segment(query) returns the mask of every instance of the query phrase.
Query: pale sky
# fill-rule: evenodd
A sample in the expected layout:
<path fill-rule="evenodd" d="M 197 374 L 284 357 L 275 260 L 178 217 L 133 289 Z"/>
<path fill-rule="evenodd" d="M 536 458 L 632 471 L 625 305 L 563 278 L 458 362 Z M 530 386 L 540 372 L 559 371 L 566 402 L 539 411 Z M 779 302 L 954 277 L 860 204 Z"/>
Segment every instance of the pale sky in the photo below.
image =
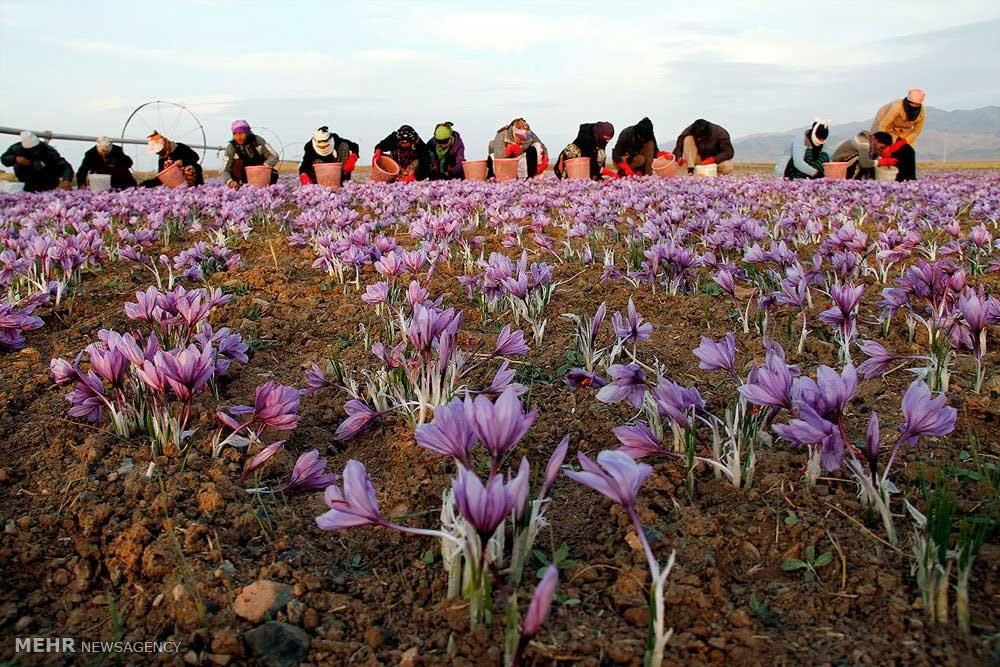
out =
<path fill-rule="evenodd" d="M 580 123 L 609 119 L 618 130 L 649 115 L 662 148 L 671 149 L 678 131 L 699 115 L 726 126 L 734 137 L 801 126 L 820 116 L 839 123 L 870 118 L 881 104 L 919 86 L 927 91 L 927 105 L 950 110 L 1000 104 L 1000 62 L 994 50 L 1000 27 L 1000 3 L 971 0 L 854 1 L 811 6 L 797 2 L 541 2 L 465 3 L 438 1 L 336 2 L 192 0 L 108 2 L 39 2 L 0 0 L 0 77 L 5 89 L 0 125 L 81 134 L 120 136 L 126 119 L 135 107 L 157 98 L 185 104 L 198 116 L 212 145 L 228 142 L 230 121 L 243 117 L 294 160 L 314 129 L 322 124 L 361 144 L 364 157 L 383 136 L 406 122 L 428 139 L 436 122 L 450 120 L 465 138 L 469 159 L 485 158 L 486 144 L 499 127 L 523 115 L 554 154 L 573 138 Z M 53 143 L 75 166 L 87 145 L 69 142 Z M 178 118 L 145 118 L 165 133 Z M 127 134 L 142 138 L 152 129 L 135 123 Z M 0 136 L 0 144 L 17 138 Z"/>

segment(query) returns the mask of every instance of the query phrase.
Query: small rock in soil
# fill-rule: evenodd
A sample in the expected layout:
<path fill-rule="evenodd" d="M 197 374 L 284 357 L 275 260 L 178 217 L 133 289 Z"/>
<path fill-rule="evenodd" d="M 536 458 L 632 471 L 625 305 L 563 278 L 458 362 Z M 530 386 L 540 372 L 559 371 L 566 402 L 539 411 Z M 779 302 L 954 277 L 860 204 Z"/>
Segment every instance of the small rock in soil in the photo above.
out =
<path fill-rule="evenodd" d="M 751 626 L 751 620 L 746 612 L 741 609 L 736 609 L 729 617 L 729 621 L 731 625 L 737 628 L 743 628 Z"/>
<path fill-rule="evenodd" d="M 239 638 L 233 630 L 228 628 L 215 633 L 212 638 L 211 647 L 213 653 L 239 656 L 243 656 L 243 646 Z"/>
<path fill-rule="evenodd" d="M 303 626 L 308 630 L 313 630 L 319 626 L 319 615 L 315 608 L 307 608 L 303 614 Z"/>
<path fill-rule="evenodd" d="M 373 626 L 368 629 L 365 634 L 365 639 L 369 646 L 374 649 L 380 648 L 384 642 L 384 636 L 381 629 Z"/>
<path fill-rule="evenodd" d="M 268 580 L 259 580 L 243 588 L 232 605 L 234 613 L 243 618 L 254 623 L 260 622 L 266 614 L 273 614 L 286 605 L 292 598 L 291 586 Z"/>
<path fill-rule="evenodd" d="M 420 663 L 420 655 L 417 647 L 411 647 L 402 654 L 399 665 L 401 667 L 417 667 Z"/>
<path fill-rule="evenodd" d="M 301 629 L 294 626 L 274 621 L 270 621 L 245 633 L 243 637 L 253 654 L 261 658 L 261 663 L 270 667 L 297 667 L 307 654 L 311 639 L 309 635 Z"/>
<path fill-rule="evenodd" d="M 296 625 L 301 625 L 304 609 L 303 603 L 295 599 L 291 599 L 287 604 L 286 610 L 287 612 L 289 623 Z"/>

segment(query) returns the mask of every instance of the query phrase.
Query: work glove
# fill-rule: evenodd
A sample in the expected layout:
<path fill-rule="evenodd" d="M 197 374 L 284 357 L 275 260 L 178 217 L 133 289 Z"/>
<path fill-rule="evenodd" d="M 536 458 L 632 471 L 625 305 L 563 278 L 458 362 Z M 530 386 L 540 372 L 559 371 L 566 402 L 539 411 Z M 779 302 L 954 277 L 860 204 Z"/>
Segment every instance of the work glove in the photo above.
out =
<path fill-rule="evenodd" d="M 353 171 L 358 160 L 358 154 L 350 153 L 347 159 L 343 162 L 342 172 L 349 173 Z"/>
<path fill-rule="evenodd" d="M 883 167 L 894 167 L 898 165 L 898 158 L 887 157 L 885 158 L 881 158 L 878 162 L 878 166 Z"/>
<path fill-rule="evenodd" d="M 301 185 L 307 185 L 312 184 L 312 181 L 308 174 L 303 172 L 298 175 Z"/>
<path fill-rule="evenodd" d="M 504 152 L 506 157 L 509 158 L 520 156 L 523 151 L 522 147 L 518 144 L 514 143 L 515 144 L 508 144 L 506 147 Z"/>
<path fill-rule="evenodd" d="M 709 157 L 701 161 L 701 164 L 706 165 L 715 164 L 716 162 L 714 157 Z"/>
<path fill-rule="evenodd" d="M 614 179 L 618 178 L 618 174 L 612 170 L 605 167 L 601 169 L 601 174 L 602 178 L 607 179 Z"/>
<path fill-rule="evenodd" d="M 634 172 L 626 159 L 624 159 L 617 165 L 624 176 L 635 176 Z"/>
<path fill-rule="evenodd" d="M 536 171 L 536 175 L 540 175 L 544 173 L 549 163 L 548 155 L 545 153 L 543 153 L 538 163 Z"/>

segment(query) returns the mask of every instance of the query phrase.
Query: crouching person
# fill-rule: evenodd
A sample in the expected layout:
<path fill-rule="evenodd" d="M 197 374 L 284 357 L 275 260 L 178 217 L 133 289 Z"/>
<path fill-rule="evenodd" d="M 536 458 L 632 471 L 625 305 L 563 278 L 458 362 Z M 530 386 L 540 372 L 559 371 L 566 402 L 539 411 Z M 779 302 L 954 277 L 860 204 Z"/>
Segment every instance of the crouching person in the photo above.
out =
<path fill-rule="evenodd" d="M 783 177 L 790 179 L 818 179 L 824 177 L 824 165 L 830 161 L 829 155 L 823 150 L 825 142 L 829 134 L 829 123 L 822 121 L 817 121 L 806 131 L 803 139 L 793 141 L 789 149 L 790 157 L 785 167 Z"/>
<path fill-rule="evenodd" d="M 247 182 L 247 167 L 268 165 L 271 169 L 270 183 L 275 184 L 278 179 L 278 173 L 275 167 L 279 160 L 278 154 L 267 142 L 264 138 L 253 134 L 249 123 L 244 120 L 237 120 L 231 124 L 232 138 L 227 147 L 223 158 L 222 177 L 223 182 L 230 188 L 237 188 Z"/>

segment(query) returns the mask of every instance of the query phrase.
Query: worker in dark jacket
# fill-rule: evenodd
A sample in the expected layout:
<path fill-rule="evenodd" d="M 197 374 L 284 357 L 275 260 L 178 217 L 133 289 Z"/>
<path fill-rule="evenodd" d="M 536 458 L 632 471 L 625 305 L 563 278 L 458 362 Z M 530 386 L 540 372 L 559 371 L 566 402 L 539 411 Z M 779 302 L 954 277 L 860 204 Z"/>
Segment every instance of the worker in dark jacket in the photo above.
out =
<path fill-rule="evenodd" d="M 687 166 L 690 173 L 698 165 L 716 164 L 718 174 L 723 175 L 731 173 L 734 167 L 733 161 L 734 151 L 729 133 L 722 127 L 703 119 L 699 119 L 683 130 L 677 139 L 674 154 L 684 156 L 677 162 L 682 166 Z"/>
<path fill-rule="evenodd" d="M 621 131 L 612 154 L 613 160 L 618 169 L 618 176 L 652 175 L 652 163 L 658 152 L 657 143 L 652 122 L 647 116 L 633 126 L 627 127 Z"/>
<path fill-rule="evenodd" d="M 800 179 L 819 179 L 825 177 L 824 165 L 830 161 L 828 153 L 824 149 L 824 145 L 829 135 L 829 123 L 822 121 L 815 121 L 800 140 L 793 140 L 790 149 L 790 158 L 787 162 L 783 175 L 786 178 L 795 180 Z"/>
<path fill-rule="evenodd" d="M 402 181 L 427 180 L 429 171 L 427 146 L 411 125 L 402 125 L 399 129 L 390 134 L 376 145 L 373 157 L 373 162 L 384 154 L 392 158 L 399 166 L 400 172 L 397 180 Z"/>
<path fill-rule="evenodd" d="M 459 133 L 453 130 L 453 122 L 438 123 L 435 128 L 433 137 L 427 144 L 427 152 L 428 172 L 430 180 L 464 179 L 462 164 L 465 160 L 464 143 Z"/>
<path fill-rule="evenodd" d="M 832 162 L 844 162 L 848 163 L 846 175 L 847 179 L 860 180 L 870 180 L 875 178 L 875 162 L 873 158 L 871 135 L 868 131 L 861 131 L 855 137 L 843 141 L 836 149 L 832 157 Z"/>
<path fill-rule="evenodd" d="M 108 137 L 101 136 L 97 138 L 96 145 L 87 151 L 76 174 L 77 185 L 80 189 L 87 187 L 89 173 L 111 175 L 111 187 L 115 189 L 134 187 L 137 183 L 130 170 L 134 161 L 126 154 L 120 146 L 113 145 Z"/>
<path fill-rule="evenodd" d="M 204 178 L 199 156 L 195 151 L 185 144 L 178 142 L 173 142 L 154 130 L 148 137 L 147 151 L 158 156 L 158 172 L 161 172 L 172 164 L 177 163 L 181 170 L 189 186 L 204 185 Z M 143 181 L 142 185 L 146 187 L 156 187 L 162 184 L 157 177 Z"/>
<path fill-rule="evenodd" d="M 614 126 L 608 122 L 580 124 L 577 137 L 561 152 L 554 167 L 555 174 L 562 179 L 565 174 L 565 160 L 583 157 L 590 159 L 590 177 L 594 180 L 601 180 L 606 161 L 606 148 L 614 134 Z"/>
<path fill-rule="evenodd" d="M 237 188 L 247 182 L 247 167 L 268 165 L 271 169 L 270 176 L 270 184 L 275 184 L 279 178 L 276 166 L 279 160 L 279 156 L 263 137 L 254 134 L 247 120 L 236 120 L 231 125 L 232 139 L 227 146 L 223 157 L 221 174 L 223 183 L 232 188 Z"/>
<path fill-rule="evenodd" d="M 357 143 L 340 137 L 329 130 L 328 126 L 322 126 L 315 131 L 311 140 L 304 145 L 303 158 L 299 166 L 300 182 L 304 185 L 317 183 L 314 165 L 318 163 L 342 163 L 341 178 L 341 184 L 351 179 L 359 154 L 359 147 Z"/>
<path fill-rule="evenodd" d="M 23 183 L 25 192 L 39 192 L 52 190 L 57 188 L 70 189 L 74 172 L 71 166 L 52 146 L 41 142 L 33 132 L 23 131 L 20 135 L 20 140 L 9 147 L 0 158 L 3 165 L 14 168 L 15 177 Z"/>
<path fill-rule="evenodd" d="M 902 137 L 893 141 L 892 135 L 887 132 L 876 132 L 871 135 L 873 147 L 878 156 L 877 167 L 895 167 L 899 170 L 896 178 L 897 182 L 916 180 L 916 156 L 914 148 Z"/>

